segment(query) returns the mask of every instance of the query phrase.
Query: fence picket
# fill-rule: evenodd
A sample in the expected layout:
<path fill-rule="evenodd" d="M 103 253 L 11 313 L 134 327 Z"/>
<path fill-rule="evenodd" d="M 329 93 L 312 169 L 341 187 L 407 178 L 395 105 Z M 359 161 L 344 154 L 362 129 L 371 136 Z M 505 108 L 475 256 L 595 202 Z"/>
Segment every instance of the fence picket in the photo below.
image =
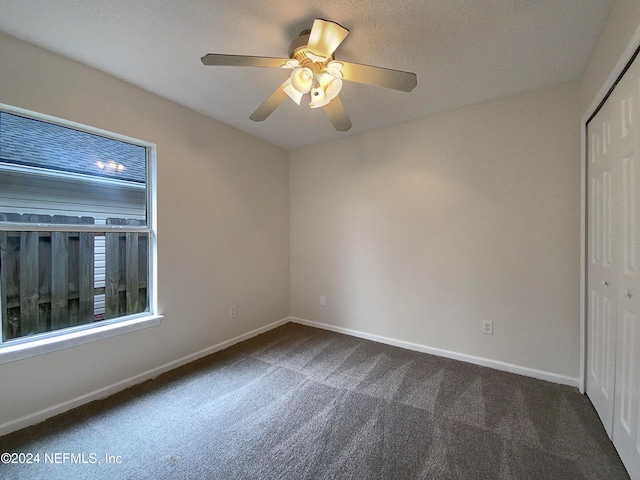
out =
<path fill-rule="evenodd" d="M 69 322 L 69 251 L 68 247 L 69 241 L 69 234 L 66 232 L 51 232 L 51 238 L 52 264 L 51 273 L 52 277 L 51 284 L 51 329 L 54 330 L 68 326 Z M 53 222 L 58 224 L 71 223 L 68 216 L 57 215 L 53 217 Z"/>
<path fill-rule="evenodd" d="M 126 308 L 128 313 L 139 312 L 139 273 L 138 269 L 139 263 L 138 259 L 139 247 L 138 233 L 133 232 L 126 234 L 126 278 L 125 282 L 126 292 Z M 134 219 L 130 219 L 126 221 L 128 225 L 141 225 L 140 221 Z"/>
<path fill-rule="evenodd" d="M 21 235 L 20 248 L 20 317 L 21 334 L 24 335 L 39 333 L 44 330 L 39 323 L 39 318 L 38 299 L 39 295 L 38 280 L 39 259 L 38 250 L 39 236 L 38 232 L 25 232 Z M 39 215 L 25 215 L 21 216 L 23 221 L 37 223 L 39 219 Z"/>
<path fill-rule="evenodd" d="M 93 232 L 83 232 L 79 234 L 79 324 L 89 323 L 94 321 L 94 248 L 95 241 Z M 90 217 L 81 217 L 78 223 L 85 224 L 94 224 L 94 219 Z"/>
<path fill-rule="evenodd" d="M 68 282 L 69 297 L 68 308 L 68 326 L 74 326 L 78 325 L 80 321 L 79 306 L 79 291 L 80 287 L 79 283 L 80 273 L 80 259 L 79 234 L 76 232 L 71 232 L 68 236 L 69 267 Z M 75 217 L 74 221 L 77 221 L 77 217 Z"/>
<path fill-rule="evenodd" d="M 51 330 L 51 302 L 42 302 L 41 298 L 51 298 L 52 266 L 52 252 L 51 235 L 47 231 L 46 233 L 40 233 L 38 237 L 38 296 L 37 300 L 38 312 L 38 333 Z M 38 215 L 38 223 L 50 223 L 52 217 L 49 215 Z"/>
<path fill-rule="evenodd" d="M 2 284 L 3 288 L 0 288 L 2 305 L 3 329 L 3 340 L 7 340 L 13 338 L 18 334 L 18 330 L 20 326 L 20 312 L 19 303 L 10 307 L 9 299 L 19 299 L 20 292 L 19 277 L 19 258 L 20 236 L 10 232 L 0 232 L 0 265 Z M 1 214 L 0 219 L 13 222 L 20 222 L 20 214 L 10 213 L 8 214 Z"/>
<path fill-rule="evenodd" d="M 149 244 L 149 234 L 144 235 L 139 235 L 138 241 L 139 247 L 138 260 L 139 292 L 140 303 L 139 312 L 148 310 L 148 270 L 149 252 L 148 248 Z M 144 222 L 140 222 L 140 224 L 144 224 Z"/>
<path fill-rule="evenodd" d="M 121 273 L 120 272 L 120 232 L 105 233 L 105 319 L 113 318 L 120 315 L 120 295 L 119 290 Z M 122 219 L 108 218 L 105 223 L 115 225 L 122 225 L 126 224 L 126 220 Z"/>

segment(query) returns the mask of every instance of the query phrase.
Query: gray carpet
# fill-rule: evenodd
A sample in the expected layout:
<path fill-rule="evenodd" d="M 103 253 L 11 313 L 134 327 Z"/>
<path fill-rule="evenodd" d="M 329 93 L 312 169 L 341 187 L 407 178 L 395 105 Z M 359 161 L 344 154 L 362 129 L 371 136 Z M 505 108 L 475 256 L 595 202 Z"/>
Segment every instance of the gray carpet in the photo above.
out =
<path fill-rule="evenodd" d="M 629 479 L 588 398 L 571 388 L 295 324 L 288 324 L 105 399 L 89 404 L 0 439 L 0 452 L 32 452 L 41 454 L 39 465 L 0 464 L 0 477 L 7 479 L 482 479 L 501 480 L 524 479 Z M 107 454 L 113 463 L 106 463 Z"/>

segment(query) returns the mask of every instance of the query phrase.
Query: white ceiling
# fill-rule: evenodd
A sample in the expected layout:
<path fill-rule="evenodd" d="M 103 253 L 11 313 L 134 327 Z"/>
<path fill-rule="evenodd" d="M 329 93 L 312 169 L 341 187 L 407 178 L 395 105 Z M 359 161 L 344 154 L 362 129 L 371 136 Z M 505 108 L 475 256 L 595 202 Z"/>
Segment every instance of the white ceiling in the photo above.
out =
<path fill-rule="evenodd" d="M 566 81 L 580 78 L 615 0 L 324 0 L 316 2 L 293 0 L 0 0 L 0 31 L 54 51 L 101 70 L 286 149 L 300 147 Z M 202 66 L 200 59 L 206 52 L 281 57 L 286 57 L 289 44 L 303 30 L 311 27 L 314 17 L 335 21 L 351 31 L 336 53 L 336 59 L 415 72 L 419 83 L 410 94 L 346 81 L 340 96 L 354 124 L 348 133 L 335 132 L 324 112 L 285 101 L 265 122 L 253 123 L 248 117 L 284 80 L 288 73 L 280 69 Z"/>

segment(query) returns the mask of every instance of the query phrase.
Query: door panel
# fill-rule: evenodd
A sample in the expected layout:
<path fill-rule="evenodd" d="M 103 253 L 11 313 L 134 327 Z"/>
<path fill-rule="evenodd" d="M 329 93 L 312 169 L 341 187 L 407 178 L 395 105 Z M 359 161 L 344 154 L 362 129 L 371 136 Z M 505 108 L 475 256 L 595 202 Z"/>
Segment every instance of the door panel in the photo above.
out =
<path fill-rule="evenodd" d="M 617 366 L 615 392 L 615 402 L 613 430 L 613 442 L 632 479 L 640 479 L 640 331 L 640 306 L 638 282 L 632 288 L 628 282 L 620 300 L 621 305 L 619 319 L 620 325 L 617 346 Z"/>
<path fill-rule="evenodd" d="M 590 271 L 600 265 L 601 261 L 602 239 L 601 241 L 602 231 L 602 204 L 601 200 L 602 194 L 602 183 L 599 176 L 591 179 L 590 201 L 589 208 L 591 213 L 590 232 L 591 242 L 590 246 L 591 256 L 591 262 Z"/>
<path fill-rule="evenodd" d="M 600 382 L 600 391 L 611 412 L 607 414 L 608 418 L 613 412 L 613 405 L 615 365 L 612 359 L 615 359 L 614 347 L 615 315 L 615 306 L 607 296 L 602 296 L 602 308 L 599 325 L 596 328 L 599 338 L 596 354 L 599 362 Z"/>
<path fill-rule="evenodd" d="M 634 373 L 636 368 L 634 359 L 635 347 L 635 327 L 636 319 L 634 314 L 625 309 L 623 312 L 621 320 L 621 351 L 620 374 L 617 379 L 619 383 L 619 394 L 620 406 L 617 412 L 617 419 L 623 428 L 626 435 L 630 435 L 633 427 L 633 416 L 635 413 L 633 410 L 633 394 L 635 386 L 635 382 Z"/>
<path fill-rule="evenodd" d="M 623 264 L 625 274 L 635 276 L 637 273 L 638 246 L 639 244 L 637 236 L 638 215 L 637 214 L 638 207 L 637 202 L 637 165 L 635 154 L 623 158 L 623 213 L 622 217 L 623 223 Z"/>
<path fill-rule="evenodd" d="M 638 166 L 638 157 L 640 151 L 640 64 L 637 60 L 619 84 L 621 99 L 619 104 L 622 129 L 622 136 L 619 143 L 619 154 L 615 166 L 619 179 L 618 184 L 614 186 L 618 191 L 618 230 L 621 234 L 618 300 L 618 321 L 620 326 L 617 338 L 616 382 L 613 433 L 613 441 L 632 478 L 640 479 L 640 283 L 638 226 L 640 222 L 639 192 L 640 184 L 640 174 Z"/>
<path fill-rule="evenodd" d="M 616 322 L 617 288 L 616 267 L 618 254 L 615 218 L 615 189 L 616 177 L 613 169 L 617 146 L 615 139 L 620 138 L 620 121 L 614 121 L 620 118 L 610 104 L 606 104 L 588 125 L 588 137 L 592 143 L 588 151 L 592 154 L 588 167 L 589 182 L 588 201 L 588 254 L 589 261 L 587 275 L 590 295 L 589 306 L 587 356 L 588 362 L 587 393 L 595 407 L 610 438 L 613 430 L 616 351 Z"/>

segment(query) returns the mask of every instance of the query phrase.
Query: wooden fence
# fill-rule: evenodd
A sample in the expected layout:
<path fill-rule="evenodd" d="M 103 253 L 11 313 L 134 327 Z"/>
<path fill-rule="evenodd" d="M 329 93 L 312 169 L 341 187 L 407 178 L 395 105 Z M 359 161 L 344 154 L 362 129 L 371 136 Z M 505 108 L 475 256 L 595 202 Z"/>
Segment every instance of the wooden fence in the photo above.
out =
<path fill-rule="evenodd" d="M 148 235 L 136 233 L 121 233 L 106 233 L 105 238 L 105 318 L 109 319 L 127 314 L 138 313 L 146 310 L 148 302 L 147 288 L 148 278 Z M 108 218 L 105 223 L 115 225 L 132 225 L 136 226 L 145 224 L 144 220 Z"/>
<path fill-rule="evenodd" d="M 0 236 L 1 309 L 3 340 L 8 340 L 20 337 L 145 311 L 147 307 L 148 234 L 110 232 L 105 234 L 105 287 L 95 288 L 95 236 L 102 234 L 91 232 L 13 232 L 1 231 Z M 95 224 L 94 219 L 90 217 L 6 214 L 0 213 L 0 220 L 16 222 L 68 224 Z M 106 224 L 131 225 L 142 225 L 145 221 L 108 218 Z M 95 310 L 95 295 L 105 294 L 105 307 L 104 316 Z"/>

